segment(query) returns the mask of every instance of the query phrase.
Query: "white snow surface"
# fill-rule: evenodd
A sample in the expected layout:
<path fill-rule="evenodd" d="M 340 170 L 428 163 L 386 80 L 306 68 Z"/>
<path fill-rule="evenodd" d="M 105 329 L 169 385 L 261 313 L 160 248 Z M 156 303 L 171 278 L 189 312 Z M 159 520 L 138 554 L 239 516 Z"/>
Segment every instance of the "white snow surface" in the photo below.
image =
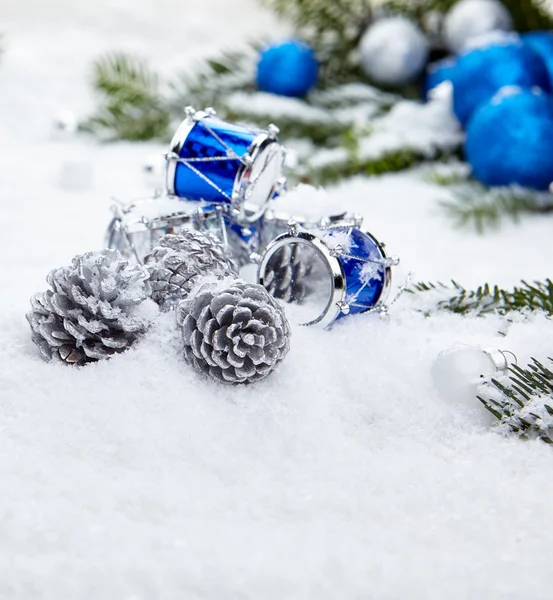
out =
<path fill-rule="evenodd" d="M 166 73 L 193 65 L 198 56 L 260 34 L 285 35 L 286 29 L 250 0 L 206 0 L 195 4 L 165 0 L 74 1 L 3 0 L 0 17 L 5 53 L 0 61 L 1 212 L 0 385 L 0 597 L 10 599 L 304 599 L 550 599 L 553 580 L 551 510 L 553 453 L 545 444 L 506 439 L 482 422 L 479 411 L 451 403 L 432 389 L 431 366 L 439 351 L 456 343 L 512 349 L 522 362 L 551 355 L 552 321 L 542 316 L 516 317 L 508 327 L 500 317 L 464 318 L 447 314 L 427 318 L 415 310 L 415 299 L 404 295 L 393 307 L 388 321 L 374 315 L 345 319 L 331 331 L 294 327 L 290 354 L 269 379 L 252 387 L 226 387 L 203 379 L 184 364 L 171 314 L 164 317 L 134 349 L 114 359 L 77 369 L 41 362 L 24 317 L 30 295 L 45 288 L 48 270 L 68 263 L 75 254 L 101 247 L 112 196 L 127 200 L 147 194 L 141 165 L 164 147 L 153 144 L 101 144 L 84 137 L 53 133 L 52 122 L 61 109 L 84 115 L 95 103 L 89 89 L 90 60 L 109 48 L 139 51 Z M 550 217 L 529 217 L 483 236 L 451 227 L 436 203 L 449 192 L 425 182 L 420 172 L 345 182 L 327 191 L 351 211 L 365 214 L 367 228 L 403 260 L 395 276 L 396 286 L 412 270 L 415 280 L 456 280 L 470 287 L 485 281 L 505 285 L 550 276 L 553 254 Z"/>

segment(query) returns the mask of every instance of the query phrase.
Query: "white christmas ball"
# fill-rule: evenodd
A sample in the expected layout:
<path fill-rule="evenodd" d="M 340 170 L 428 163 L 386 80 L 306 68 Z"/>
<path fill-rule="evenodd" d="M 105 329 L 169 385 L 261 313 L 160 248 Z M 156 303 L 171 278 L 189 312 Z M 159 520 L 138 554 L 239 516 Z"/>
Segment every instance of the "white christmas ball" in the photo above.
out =
<path fill-rule="evenodd" d="M 366 32 L 360 42 L 360 62 L 364 71 L 375 83 L 394 87 L 405 85 L 417 77 L 426 66 L 429 54 L 429 43 L 423 32 L 410 20 L 404 17 L 388 17 L 375 22 Z"/>
<path fill-rule="evenodd" d="M 473 40 L 491 32 L 506 31 L 511 31 L 513 27 L 511 15 L 505 6 L 497 0 L 459 0 L 452 8 L 445 17 L 444 26 L 444 36 L 447 47 L 452 52 L 458 54 L 467 50 Z"/>
<path fill-rule="evenodd" d="M 476 347 L 458 345 L 440 353 L 432 367 L 432 377 L 435 388 L 446 401 L 479 414 L 484 422 L 490 424 L 496 420 L 478 399 L 479 387 L 500 371 L 498 367 L 490 355 L 481 349 Z"/>

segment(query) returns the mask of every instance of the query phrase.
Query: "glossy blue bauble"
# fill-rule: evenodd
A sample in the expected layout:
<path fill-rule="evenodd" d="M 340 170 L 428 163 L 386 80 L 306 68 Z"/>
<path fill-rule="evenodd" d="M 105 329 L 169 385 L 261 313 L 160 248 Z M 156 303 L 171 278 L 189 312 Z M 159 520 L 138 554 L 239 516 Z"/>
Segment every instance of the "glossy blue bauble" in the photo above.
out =
<path fill-rule="evenodd" d="M 551 85 L 547 68 L 541 57 L 529 47 L 518 41 L 501 44 L 496 44 L 473 50 L 459 57 L 456 68 L 452 73 L 452 80 L 454 92 L 454 111 L 461 124 L 467 125 L 474 111 L 481 105 L 487 102 L 502 88 L 506 86 L 515 86 L 528 89 L 537 87 L 545 91 L 550 91 Z"/>
<path fill-rule="evenodd" d="M 430 92 L 443 83 L 451 80 L 452 74 L 456 64 L 456 60 L 453 58 L 447 58 L 440 61 L 433 63 L 428 66 L 427 74 L 423 86 L 423 97 L 426 101 L 430 99 Z"/>
<path fill-rule="evenodd" d="M 522 37 L 524 44 L 530 47 L 541 56 L 546 65 L 549 72 L 551 82 L 553 83 L 553 32 L 547 31 L 535 31 L 523 35 Z"/>
<path fill-rule="evenodd" d="M 312 47 L 303 42 L 295 39 L 284 43 L 272 45 L 262 51 L 257 67 L 257 83 L 259 90 L 283 96 L 298 97 L 305 96 L 316 84 L 318 79 L 319 65 Z"/>
<path fill-rule="evenodd" d="M 505 186 L 514 184 L 538 190 L 547 190 L 553 181 L 553 99 L 542 92 L 507 88 L 499 92 L 496 97 L 476 111 L 468 126 L 465 147 L 466 157 L 472 168 L 474 176 L 487 186 Z"/>

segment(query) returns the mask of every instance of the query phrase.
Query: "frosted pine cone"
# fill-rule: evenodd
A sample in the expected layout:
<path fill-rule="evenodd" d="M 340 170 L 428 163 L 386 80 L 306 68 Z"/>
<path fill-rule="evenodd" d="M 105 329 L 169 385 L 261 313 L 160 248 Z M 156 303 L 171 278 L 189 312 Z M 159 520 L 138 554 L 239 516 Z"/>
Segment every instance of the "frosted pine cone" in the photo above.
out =
<path fill-rule="evenodd" d="M 144 262 L 150 273 L 150 282 L 152 286 L 152 298 L 164 310 L 169 310 L 188 296 L 189 292 L 196 283 L 199 277 L 211 275 L 221 278 L 237 275 L 237 268 L 231 257 L 230 251 L 215 238 L 206 233 L 192 230 L 185 230 L 177 235 L 168 234 L 161 238 L 158 244 L 146 258 Z"/>
<path fill-rule="evenodd" d="M 229 286 L 203 286 L 195 296 L 180 303 L 177 310 L 177 318 L 183 334 L 185 359 L 199 371 L 225 383 L 251 383 L 265 378 L 279 364 L 289 351 L 290 327 L 282 307 L 261 285 L 235 281 Z"/>
<path fill-rule="evenodd" d="M 145 331 L 149 323 L 147 316 L 141 314 L 141 306 L 149 297 L 148 271 L 141 265 L 130 266 L 117 250 L 105 250 L 101 252 L 89 252 L 75 257 L 70 266 L 52 270 L 47 277 L 47 281 L 52 289 L 31 297 L 32 310 L 26 315 L 32 330 L 32 338 L 46 360 L 58 360 L 70 364 L 80 364 L 105 358 L 124 351 Z"/>

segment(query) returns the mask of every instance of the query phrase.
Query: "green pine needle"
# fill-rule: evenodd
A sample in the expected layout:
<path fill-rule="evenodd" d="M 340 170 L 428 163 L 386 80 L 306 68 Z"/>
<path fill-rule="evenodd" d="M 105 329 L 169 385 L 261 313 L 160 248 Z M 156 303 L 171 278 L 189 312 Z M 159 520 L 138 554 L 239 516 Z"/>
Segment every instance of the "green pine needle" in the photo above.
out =
<path fill-rule="evenodd" d="M 516 187 L 488 189 L 475 182 L 453 189 L 453 199 L 440 202 L 440 206 L 458 227 L 472 226 L 479 234 L 490 228 L 497 228 L 505 217 L 517 222 L 523 214 L 542 214 L 553 212 L 553 196 Z"/>
<path fill-rule="evenodd" d="M 97 112 L 81 125 L 82 129 L 92 132 L 106 139 L 144 140 L 167 137 L 171 118 L 160 92 L 160 83 L 158 75 L 150 69 L 146 62 L 125 53 L 113 53 L 99 59 L 94 65 L 93 80 L 94 88 L 102 100 Z"/>
<path fill-rule="evenodd" d="M 515 312 L 535 312 L 540 311 L 553 316 L 553 282 L 548 279 L 544 281 L 537 281 L 532 284 L 522 281 L 522 285 L 511 290 L 506 290 L 486 284 L 474 290 L 468 290 L 453 280 L 449 286 L 441 283 L 420 283 L 413 285 L 408 291 L 412 293 L 422 293 L 436 290 L 447 297 L 438 301 L 434 309 L 428 312 L 444 310 L 458 314 L 470 314 L 483 315 L 493 313 L 504 315 Z"/>
<path fill-rule="evenodd" d="M 553 444 L 553 371 L 545 366 L 539 361 L 533 358 L 527 368 L 522 368 L 517 365 L 510 366 L 508 381 L 491 380 L 490 385 L 485 388 L 486 393 L 477 397 L 486 408 L 491 413 L 499 420 L 501 426 L 506 433 L 511 433 L 523 439 L 539 439 L 548 444 Z M 547 359 L 553 363 L 552 358 Z"/>

